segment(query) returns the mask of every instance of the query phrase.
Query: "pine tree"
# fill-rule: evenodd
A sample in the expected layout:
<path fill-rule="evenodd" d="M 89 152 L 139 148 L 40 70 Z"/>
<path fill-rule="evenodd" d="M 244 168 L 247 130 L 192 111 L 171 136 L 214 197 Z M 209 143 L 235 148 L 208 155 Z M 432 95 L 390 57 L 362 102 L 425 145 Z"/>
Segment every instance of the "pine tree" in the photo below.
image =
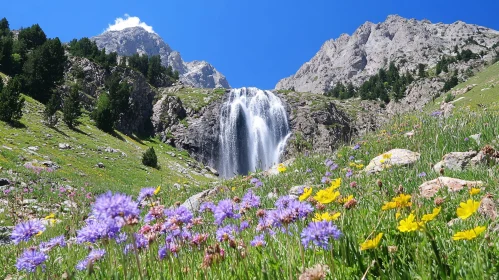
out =
<path fill-rule="evenodd" d="M 24 98 L 20 94 L 20 82 L 18 77 L 13 77 L 8 83 L 0 92 L 0 120 L 7 122 L 18 121 L 22 116 L 22 109 L 24 105 Z"/>
<path fill-rule="evenodd" d="M 81 116 L 81 111 L 79 93 L 79 88 L 78 84 L 72 84 L 69 94 L 64 100 L 63 109 L 62 107 L 63 115 L 63 121 L 69 126 L 67 127 L 73 128 L 76 123 L 77 123 L 77 119 Z"/>
<path fill-rule="evenodd" d="M 97 106 L 92 115 L 92 116 L 95 121 L 98 128 L 106 132 L 112 132 L 114 127 L 114 122 L 112 118 L 112 113 L 110 99 L 108 93 L 102 92 L 98 99 Z"/>
<path fill-rule="evenodd" d="M 47 126 L 52 127 L 53 127 L 58 123 L 57 110 L 59 110 L 60 106 L 60 101 L 59 97 L 55 94 L 52 94 L 45 106 L 44 115 L 45 122 Z"/>
<path fill-rule="evenodd" d="M 147 166 L 149 166 L 155 168 L 158 166 L 157 161 L 157 157 L 155 151 L 153 147 L 151 147 L 143 153 L 142 159 L 142 163 Z"/>
<path fill-rule="evenodd" d="M 426 72 L 425 71 L 426 65 L 421 63 L 419 64 L 418 65 L 418 75 L 420 78 L 424 78 L 426 76 Z"/>

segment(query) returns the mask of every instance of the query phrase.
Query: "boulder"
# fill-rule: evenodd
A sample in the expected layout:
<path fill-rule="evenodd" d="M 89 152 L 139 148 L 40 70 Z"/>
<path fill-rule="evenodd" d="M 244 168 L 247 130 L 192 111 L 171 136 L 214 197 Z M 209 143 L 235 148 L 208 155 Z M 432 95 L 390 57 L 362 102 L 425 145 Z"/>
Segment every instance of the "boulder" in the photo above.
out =
<path fill-rule="evenodd" d="M 207 201 L 208 198 L 213 196 L 222 190 L 225 187 L 219 186 L 217 186 L 217 187 L 203 191 L 192 196 L 185 201 L 181 206 L 183 206 L 190 210 L 190 211 L 194 212 L 198 211 L 200 206 L 203 202 Z"/>
<path fill-rule="evenodd" d="M 59 149 L 63 149 L 63 150 L 67 149 L 71 149 L 71 146 L 67 143 L 59 143 L 58 145 Z"/>
<path fill-rule="evenodd" d="M 42 165 L 48 168 L 50 168 L 54 170 L 58 169 L 61 167 L 55 163 L 51 161 L 44 161 L 40 163 L 42 164 Z"/>
<path fill-rule="evenodd" d="M 267 170 L 264 172 L 264 176 L 276 175 L 279 174 L 278 168 L 279 164 L 276 164 L 271 168 Z M 291 158 L 281 163 L 286 167 L 289 167 L 294 161 L 295 159 L 293 158 Z"/>
<path fill-rule="evenodd" d="M 7 186 L 11 184 L 10 180 L 9 180 L 6 178 L 0 178 L 0 186 Z"/>
<path fill-rule="evenodd" d="M 461 190 L 464 188 L 479 187 L 483 185 L 483 181 L 469 181 L 455 178 L 447 177 L 437 177 L 439 178 L 429 181 L 425 182 L 419 186 L 419 190 L 422 197 L 428 198 L 432 197 L 443 187 L 447 187 L 448 191 L 452 192 L 456 192 Z"/>
<path fill-rule="evenodd" d="M 497 212 L 497 208 L 496 204 L 492 198 L 488 196 L 485 196 L 481 201 L 478 211 L 480 214 L 492 220 L 496 220 L 498 216 Z"/>
<path fill-rule="evenodd" d="M 470 151 L 468 152 L 452 152 L 447 154 L 443 156 L 442 161 L 435 164 L 433 168 L 435 172 L 439 172 L 441 168 L 457 171 L 462 171 L 471 164 L 471 160 L 475 158 L 478 153 L 474 151 Z"/>
<path fill-rule="evenodd" d="M 100 162 L 96 164 L 96 167 L 101 168 L 105 168 L 105 165 L 101 162 Z"/>
<path fill-rule="evenodd" d="M 419 153 L 404 149 L 393 149 L 372 159 L 369 163 L 364 170 L 368 174 L 370 174 L 382 171 L 385 166 L 404 166 L 412 164 L 419 160 L 420 156 Z"/>
<path fill-rule="evenodd" d="M 27 148 L 29 149 L 28 150 L 35 152 L 39 150 L 39 147 L 37 146 L 31 146 Z"/>

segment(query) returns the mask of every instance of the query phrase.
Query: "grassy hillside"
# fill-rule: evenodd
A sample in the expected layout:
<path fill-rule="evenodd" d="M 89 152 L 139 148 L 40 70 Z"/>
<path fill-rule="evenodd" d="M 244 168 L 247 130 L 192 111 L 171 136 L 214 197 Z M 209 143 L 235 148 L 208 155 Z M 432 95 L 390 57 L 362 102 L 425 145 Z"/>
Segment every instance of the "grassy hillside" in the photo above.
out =
<path fill-rule="evenodd" d="M 471 91 L 462 95 L 486 106 L 462 106 L 448 119 L 431 116 L 433 103 L 424 111 L 395 118 L 381 130 L 374 132 L 343 146 L 334 154 L 302 155 L 276 175 L 270 176 L 258 173 L 221 182 L 222 187 L 212 200 L 217 206 L 213 212 L 193 213 L 177 208 L 163 212 L 162 205 L 169 208 L 183 190 L 162 189 L 141 203 L 138 225 L 131 218 L 119 231 L 128 235 L 123 239 L 107 235 L 88 241 L 85 237 L 97 235 L 83 229 L 94 200 L 79 192 L 71 199 L 80 206 L 65 216 L 62 211 L 54 213 L 59 223 L 48 225 L 43 233 L 19 244 L 2 247 L 0 278 L 7 275 L 25 277 L 27 273 L 17 271 L 14 265 L 24 249 L 63 234 L 69 244 L 64 247 L 57 246 L 43 253 L 47 255 L 45 273 L 39 268 L 30 278 L 58 279 L 65 275 L 73 279 L 296 279 L 323 279 L 395 279 L 499 279 L 499 234 L 496 221 L 473 208 L 463 211 L 471 215 L 464 217 L 458 208 L 463 201 L 478 204 L 488 194 L 497 194 L 499 190 L 499 164 L 490 163 L 460 171 L 444 170 L 444 175 L 466 180 L 481 180 L 484 184 L 478 189 L 465 188 L 457 192 L 450 192 L 442 188 L 431 200 L 420 195 L 418 185 L 441 176 L 431 169 L 446 153 L 478 150 L 487 145 L 499 151 L 499 113 L 486 101 L 489 96 Z M 408 149 L 422 155 L 413 165 L 401 167 L 387 164 L 381 172 L 369 175 L 362 171 L 371 159 L 395 148 Z M 130 161 L 130 171 L 115 173 L 116 184 L 107 183 L 109 188 L 132 194 L 135 201 L 141 182 L 133 189 L 122 183 L 134 180 L 132 172 L 141 173 L 140 164 Z M 122 203 L 128 199 L 113 197 L 93 207 L 94 215 L 116 202 L 122 206 L 112 217 L 108 208 L 105 216 L 122 222 L 123 210 L 135 209 L 133 203 Z M 142 145 L 132 139 L 121 140 L 106 138 L 114 148 L 130 145 L 128 158 L 139 146 L 143 151 L 146 146 L 162 144 L 147 142 Z M 290 190 L 294 186 L 311 187 L 310 196 L 302 201 L 285 202 Z M 28 146 L 22 139 L 31 135 L 19 129 L 8 128 L 9 137 L 18 137 L 16 141 L 3 140 L 5 145 Z M 490 68 L 475 77 L 479 81 L 497 80 L 498 71 L 488 72 Z M 23 196 L 22 190 L 3 195 L 11 206 Z M 76 267 L 89 254 L 89 250 L 106 250 L 102 257 L 94 255 L 87 258 L 89 265 Z M 39 153 L 55 146 L 59 140 L 43 146 L 45 138 L 38 139 Z M 485 230 L 469 232 L 469 240 L 455 240 L 456 234 L 477 228 Z M 400 201 L 389 210 L 383 210 L 383 206 L 398 196 Z M 71 137 L 84 137 L 62 129 L 69 137 L 56 136 L 69 143 Z M 97 130 L 82 127 L 83 132 L 95 137 Z M 75 149 L 58 151 L 62 157 L 68 153 L 76 157 Z M 468 136 L 481 132 L 480 145 Z M 313 220 L 327 218 L 328 212 L 334 226 L 325 221 L 318 223 Z M 39 199 L 61 196 L 60 190 Z M 64 164 L 77 162 L 79 158 L 64 159 Z M 30 214 L 29 219 L 44 218 L 42 214 Z M 105 225 L 109 221 L 99 216 L 99 225 Z M 21 162 L 3 149 L 11 161 Z M 137 175 L 153 184 L 158 184 L 144 175 Z M 148 226 L 143 217 L 155 217 Z M 497 211 L 497 197 L 493 197 L 493 209 Z M 438 213 L 427 217 L 427 223 L 422 222 L 423 216 L 431 213 Z M 295 205 L 299 211 L 288 209 L 285 205 Z M 28 127 L 39 127 L 41 124 L 28 124 L 24 121 Z M 365 250 L 360 250 L 362 244 L 372 246 Z M 113 229 L 108 227 L 103 229 L 108 235 Z M 88 140 L 87 145 L 100 146 Z M 162 169 L 147 175 L 168 171 Z M 488 87 L 480 83 L 476 89 Z M 411 130 L 414 136 L 405 136 Z M 409 221 L 412 216 L 418 223 Z"/>

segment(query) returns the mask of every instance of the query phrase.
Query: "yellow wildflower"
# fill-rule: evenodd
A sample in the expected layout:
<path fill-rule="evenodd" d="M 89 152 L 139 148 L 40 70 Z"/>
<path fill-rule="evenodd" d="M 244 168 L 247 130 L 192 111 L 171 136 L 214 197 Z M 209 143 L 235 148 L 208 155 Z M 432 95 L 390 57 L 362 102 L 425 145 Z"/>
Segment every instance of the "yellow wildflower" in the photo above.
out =
<path fill-rule="evenodd" d="M 461 219 L 464 220 L 468 218 L 479 209 L 480 202 L 469 199 L 465 204 L 465 202 L 461 202 L 459 207 L 456 212 L 457 212 L 457 216 Z"/>
<path fill-rule="evenodd" d="M 349 197 L 345 197 L 338 200 L 339 203 L 343 204 L 353 199 L 355 197 L 352 195 L 347 196 Z"/>
<path fill-rule="evenodd" d="M 155 189 L 154 194 L 155 195 L 156 195 L 160 192 L 161 188 L 161 186 L 159 186 Z"/>
<path fill-rule="evenodd" d="M 396 219 L 397 221 L 401 215 L 401 214 L 398 210 L 395 215 Z"/>
<path fill-rule="evenodd" d="M 480 189 L 478 188 L 471 188 L 469 191 L 470 195 L 472 195 L 472 196 L 477 194 L 480 193 Z"/>
<path fill-rule="evenodd" d="M 364 164 L 357 164 L 356 167 L 358 169 L 363 169 L 364 168 Z"/>
<path fill-rule="evenodd" d="M 360 250 L 365 250 L 372 249 L 376 248 L 379 244 L 382 238 L 383 234 L 384 233 L 379 233 L 375 238 L 368 240 L 367 240 L 360 245 L 361 246 Z"/>
<path fill-rule="evenodd" d="M 399 231 L 404 232 L 410 232 L 418 230 L 420 228 L 420 224 L 419 224 L 413 220 L 415 220 L 415 218 L 414 214 L 411 213 L 406 219 L 401 220 L 399 225 L 398 227 Z"/>
<path fill-rule="evenodd" d="M 423 222 L 427 222 L 431 221 L 440 213 L 441 207 L 436 207 L 438 208 L 434 208 L 432 213 L 431 214 L 427 214 L 423 215 L 422 219 L 420 220 Z"/>
<path fill-rule="evenodd" d="M 45 220 L 54 219 L 55 218 L 55 214 L 54 213 L 50 213 L 49 215 L 44 218 Z"/>
<path fill-rule="evenodd" d="M 312 192 L 312 188 L 310 187 L 306 188 L 305 187 L 301 196 L 300 194 L 299 200 L 302 201 L 306 200 L 311 194 Z"/>
<path fill-rule="evenodd" d="M 454 240 L 471 240 L 475 238 L 484 231 L 485 231 L 486 227 L 484 226 L 478 226 L 473 229 L 465 231 L 458 232 L 451 238 Z"/>
<path fill-rule="evenodd" d="M 323 204 L 327 204 L 332 202 L 341 194 L 337 191 L 335 192 L 328 190 L 330 189 L 324 189 L 326 190 L 322 190 L 318 191 L 314 197 L 315 200 Z"/>
<path fill-rule="evenodd" d="M 43 232 L 44 231 L 40 231 L 34 236 L 40 236 Z"/>
<path fill-rule="evenodd" d="M 404 207 L 409 207 L 412 205 L 410 201 L 411 197 L 411 195 L 401 194 L 391 200 L 397 204 L 397 207 L 403 208 Z"/>
<path fill-rule="evenodd" d="M 277 168 L 277 169 L 280 173 L 285 172 L 287 168 L 286 167 L 284 164 L 280 163 Z"/>
<path fill-rule="evenodd" d="M 329 212 L 324 212 L 326 213 L 315 213 L 314 218 L 312 219 L 314 222 L 321 221 L 334 221 L 338 219 L 341 215 L 341 213 L 339 212 L 337 212 L 331 215 Z"/>
<path fill-rule="evenodd" d="M 349 165 L 351 167 L 355 167 L 357 164 L 353 162 L 350 162 Z"/>
<path fill-rule="evenodd" d="M 385 202 L 385 203 L 382 207 L 381 209 L 384 210 L 388 210 L 393 209 L 397 207 L 397 203 L 392 201 L 388 202 Z"/>
<path fill-rule="evenodd" d="M 382 155 L 382 158 L 385 159 L 389 159 L 393 156 L 392 155 L 391 153 L 386 153 Z"/>
<path fill-rule="evenodd" d="M 337 178 L 337 179 L 332 180 L 331 185 L 328 189 L 332 191 L 340 187 L 342 180 L 341 178 Z"/>

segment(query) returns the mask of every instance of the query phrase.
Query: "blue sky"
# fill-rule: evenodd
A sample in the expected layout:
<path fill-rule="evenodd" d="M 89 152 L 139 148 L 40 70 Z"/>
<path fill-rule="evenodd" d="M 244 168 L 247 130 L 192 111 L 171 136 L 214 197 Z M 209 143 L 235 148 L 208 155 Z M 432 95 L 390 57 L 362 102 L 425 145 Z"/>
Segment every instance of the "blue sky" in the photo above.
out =
<path fill-rule="evenodd" d="M 108 0 L 66 1 L 46 1 L 24 0 L 21 5 L 19 1 L 4 1 L 1 6 L 0 17 L 7 17 L 13 29 L 27 27 L 34 23 L 39 23 L 49 37 L 58 37 L 65 43 L 73 38 L 90 37 L 101 33 L 117 18 L 127 14 L 138 17 L 153 28 L 173 49 L 178 50 L 186 61 L 195 60 L 206 60 L 212 64 L 227 77 L 232 87 L 255 86 L 266 89 L 272 89 L 279 79 L 286 77 L 295 73 L 301 65 L 312 57 L 326 40 L 337 37 L 343 33 L 352 33 L 360 25 L 366 21 L 381 22 L 390 14 L 398 14 L 406 18 L 427 19 L 433 22 L 451 23 L 458 20 L 485 26 L 499 30 L 499 0 L 482 1 L 384 1 L 347 1 L 325 0 L 286 1 L 276 0 L 213 0 L 113 1 Z"/>

